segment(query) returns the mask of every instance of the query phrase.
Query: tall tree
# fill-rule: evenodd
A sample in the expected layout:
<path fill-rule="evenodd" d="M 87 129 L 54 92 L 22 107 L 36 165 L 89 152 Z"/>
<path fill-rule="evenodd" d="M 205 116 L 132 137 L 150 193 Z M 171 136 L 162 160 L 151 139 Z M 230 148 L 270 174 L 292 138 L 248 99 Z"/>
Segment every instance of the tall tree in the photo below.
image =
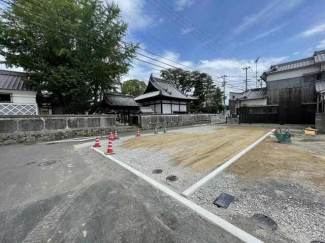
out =
<path fill-rule="evenodd" d="M 35 88 L 49 91 L 65 108 L 65 113 L 75 113 L 87 111 L 91 105 L 96 107 L 104 91 L 115 89 L 120 76 L 128 72 L 129 67 L 138 45 L 128 44 L 122 41 L 127 31 L 127 24 L 120 19 L 120 10 L 117 5 L 99 0 L 6 0 L 11 2 L 6 9 L 1 11 L 0 34 L 0 54 L 6 58 L 4 62 L 8 67 L 17 66 L 23 67 L 30 75 L 26 82 Z"/>
<path fill-rule="evenodd" d="M 132 79 L 124 82 L 122 86 L 122 93 L 124 94 L 128 94 L 133 96 L 136 97 L 144 93 L 145 90 L 147 86 L 145 82 L 137 80 L 138 79 Z"/>
<path fill-rule="evenodd" d="M 190 78 L 191 72 L 185 71 L 179 68 L 170 68 L 172 69 L 161 70 L 161 77 L 162 77 L 167 80 L 172 81 L 175 83 L 176 87 L 180 90 L 185 94 L 189 93 L 191 90 L 192 86 L 192 82 Z"/>

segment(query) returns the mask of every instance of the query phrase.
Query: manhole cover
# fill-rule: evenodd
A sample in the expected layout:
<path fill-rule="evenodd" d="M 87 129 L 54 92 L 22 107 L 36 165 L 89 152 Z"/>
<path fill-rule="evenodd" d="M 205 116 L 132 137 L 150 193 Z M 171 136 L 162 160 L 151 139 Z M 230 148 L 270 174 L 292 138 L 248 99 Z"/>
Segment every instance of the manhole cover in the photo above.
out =
<path fill-rule="evenodd" d="M 171 181 L 177 181 L 178 179 L 178 177 L 174 175 L 170 175 L 172 176 L 168 176 L 166 179 L 166 180 Z"/>
<path fill-rule="evenodd" d="M 38 163 L 38 166 L 47 166 L 52 165 L 59 162 L 58 160 L 51 160 L 47 161 Z"/>
<path fill-rule="evenodd" d="M 227 209 L 231 203 L 235 198 L 234 196 L 224 193 L 221 193 L 213 203 L 215 205 L 219 207 Z"/>
<path fill-rule="evenodd" d="M 26 163 L 23 165 L 32 165 L 38 163 L 34 161 L 31 162 Z"/>
<path fill-rule="evenodd" d="M 154 174 L 160 174 L 164 171 L 161 169 L 156 169 L 151 172 Z"/>
<path fill-rule="evenodd" d="M 252 218 L 254 218 L 253 219 L 261 229 L 270 230 L 270 231 L 274 231 L 278 229 L 277 223 L 274 220 L 267 216 L 262 214 L 254 214 Z"/>

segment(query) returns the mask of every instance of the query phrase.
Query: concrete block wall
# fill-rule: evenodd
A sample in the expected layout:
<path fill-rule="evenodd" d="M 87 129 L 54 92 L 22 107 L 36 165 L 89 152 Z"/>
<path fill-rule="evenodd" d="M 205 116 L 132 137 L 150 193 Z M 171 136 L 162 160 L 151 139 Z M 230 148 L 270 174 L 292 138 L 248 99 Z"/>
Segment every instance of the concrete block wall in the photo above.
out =
<path fill-rule="evenodd" d="M 139 121 L 140 119 L 140 127 L 143 129 L 148 129 L 155 128 L 153 127 L 157 126 L 160 128 L 164 126 L 165 123 L 168 127 L 172 127 L 190 125 L 207 123 L 211 123 L 211 115 L 209 114 L 180 114 L 174 115 L 141 115 Z"/>
<path fill-rule="evenodd" d="M 316 113 L 315 116 L 315 127 L 318 131 L 318 133 L 323 133 L 324 135 L 325 131 L 325 113 Z"/>
<path fill-rule="evenodd" d="M 0 145 L 3 145 L 17 143 L 41 141 L 46 141 L 83 136 L 91 136 L 99 134 L 105 134 L 116 126 L 116 115 L 99 115 L 95 116 L 79 115 L 72 116 L 68 115 L 52 116 L 0 116 Z"/>

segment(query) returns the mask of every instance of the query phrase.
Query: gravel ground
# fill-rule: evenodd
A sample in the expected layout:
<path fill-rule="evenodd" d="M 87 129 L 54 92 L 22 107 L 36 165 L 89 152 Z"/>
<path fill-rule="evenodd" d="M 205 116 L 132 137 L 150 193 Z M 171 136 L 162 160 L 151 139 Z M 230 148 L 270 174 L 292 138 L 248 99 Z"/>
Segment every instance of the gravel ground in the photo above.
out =
<path fill-rule="evenodd" d="M 289 173 L 284 177 L 279 171 L 279 176 L 272 171 L 272 176 L 250 173 L 238 175 L 231 172 L 236 170 L 231 167 L 236 167 L 242 161 L 238 161 L 189 197 L 191 200 L 222 217 L 230 222 L 252 234 L 266 242 L 295 242 L 304 243 L 318 240 L 319 241 L 325 242 L 325 195 L 324 188 L 308 181 L 310 174 L 300 171 Z M 303 135 L 301 130 L 291 130 L 293 137 L 293 141 L 292 146 L 303 151 L 322 157 L 324 155 L 325 135 L 320 135 L 313 137 Z M 278 224 L 278 229 L 274 231 L 262 229 L 252 218 L 254 214 L 263 214 L 273 219 Z M 227 193 L 235 197 L 235 200 L 228 209 L 219 208 L 213 205 L 213 202 L 220 193 Z M 257 166 L 264 166 L 258 163 Z M 243 156 L 243 161 L 247 161 Z M 295 177 L 296 173 L 300 175 Z M 272 151 L 271 147 L 268 148 Z"/>
<path fill-rule="evenodd" d="M 153 149 L 143 148 L 133 149 L 129 149 L 121 148 L 120 146 L 123 142 L 135 137 L 133 136 L 121 138 L 113 142 L 113 148 L 115 153 L 113 157 L 127 164 L 149 176 L 154 179 L 160 181 L 176 190 L 176 191 L 181 192 L 191 185 L 195 183 L 198 179 L 204 177 L 207 173 L 202 173 L 194 172 L 191 168 L 178 166 L 172 162 L 172 155 L 163 152 L 163 150 L 159 151 Z M 194 133 L 198 131 L 189 129 L 177 130 L 178 133 Z M 177 181 L 170 181 L 166 180 L 167 177 L 173 175 L 178 177 Z M 107 142 L 101 143 L 103 151 L 107 151 L 106 150 L 108 143 Z M 152 172 L 157 169 L 161 169 L 163 173 L 157 174 Z M 171 152 L 174 153 L 178 153 L 176 152 L 182 148 L 173 148 Z M 199 128 L 204 130 L 208 130 L 212 128 L 210 128 L 204 126 Z M 152 136 L 151 134 L 149 135 L 141 135 L 144 136 Z M 160 134 L 154 136 L 160 136 Z"/>

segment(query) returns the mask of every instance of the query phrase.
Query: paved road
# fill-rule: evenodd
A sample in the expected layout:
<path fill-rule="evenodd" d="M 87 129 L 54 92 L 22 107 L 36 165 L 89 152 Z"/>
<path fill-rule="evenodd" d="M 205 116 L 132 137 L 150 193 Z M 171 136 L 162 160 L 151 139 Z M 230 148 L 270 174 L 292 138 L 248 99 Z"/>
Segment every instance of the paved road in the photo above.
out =
<path fill-rule="evenodd" d="M 6 146 L 0 147 L 0 242 L 96 242 L 201 242 L 241 242 L 225 231 L 213 225 L 165 194 L 157 190 L 144 181 L 89 148 L 75 150 L 72 143 L 49 144 L 51 145 L 41 144 Z"/>

